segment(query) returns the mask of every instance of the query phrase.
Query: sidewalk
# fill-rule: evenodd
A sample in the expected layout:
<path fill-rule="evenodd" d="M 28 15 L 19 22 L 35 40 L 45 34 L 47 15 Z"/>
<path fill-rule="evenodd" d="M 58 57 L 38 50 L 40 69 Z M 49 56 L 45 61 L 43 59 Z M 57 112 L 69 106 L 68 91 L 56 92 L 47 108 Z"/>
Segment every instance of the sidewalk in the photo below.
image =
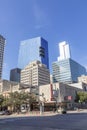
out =
<path fill-rule="evenodd" d="M 50 116 L 58 114 L 58 113 L 55 112 L 55 113 L 51 111 L 45 112 L 44 111 L 41 115 L 39 111 L 33 111 L 28 113 L 22 114 L 18 114 L 16 113 L 9 116 L 18 116 L 16 117 L 23 116 L 21 117 L 26 116 Z"/>
<path fill-rule="evenodd" d="M 76 110 L 72 110 L 66 112 L 68 113 L 87 113 L 87 109 L 80 109 Z"/>
<path fill-rule="evenodd" d="M 2 115 L 1 114 L 0 119 L 6 118 L 10 118 L 23 117 L 32 117 L 35 116 L 33 117 L 42 116 L 49 116 L 60 115 L 60 113 L 55 112 L 55 113 L 52 111 L 45 112 L 41 114 L 40 113 L 39 111 L 33 111 L 28 113 L 22 114 L 17 114 L 17 113 L 10 115 Z M 80 110 L 76 110 L 70 111 L 72 110 L 68 111 L 67 110 L 67 114 L 81 113 L 87 113 L 87 109 L 78 109 Z"/>

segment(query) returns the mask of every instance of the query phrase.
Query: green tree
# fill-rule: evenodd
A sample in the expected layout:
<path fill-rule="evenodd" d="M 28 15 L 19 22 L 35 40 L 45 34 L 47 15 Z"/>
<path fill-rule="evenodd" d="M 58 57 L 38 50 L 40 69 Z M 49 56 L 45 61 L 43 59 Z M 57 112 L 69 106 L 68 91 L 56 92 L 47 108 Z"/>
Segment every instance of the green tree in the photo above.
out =
<path fill-rule="evenodd" d="M 75 101 L 77 102 L 81 101 L 79 102 L 86 102 L 87 100 L 87 92 L 77 92 Z"/>
<path fill-rule="evenodd" d="M 4 96 L 2 95 L 0 95 L 0 111 L 2 109 L 2 105 L 4 100 Z"/>
<path fill-rule="evenodd" d="M 19 92 L 15 92 L 13 93 L 9 93 L 9 98 L 7 102 L 8 106 L 10 106 L 12 110 L 13 109 L 15 111 L 19 110 L 21 105 L 23 104 L 27 104 L 26 105 L 28 104 L 31 105 L 33 101 L 34 103 L 35 99 L 35 94 L 30 94 L 25 92 L 17 93 Z"/>

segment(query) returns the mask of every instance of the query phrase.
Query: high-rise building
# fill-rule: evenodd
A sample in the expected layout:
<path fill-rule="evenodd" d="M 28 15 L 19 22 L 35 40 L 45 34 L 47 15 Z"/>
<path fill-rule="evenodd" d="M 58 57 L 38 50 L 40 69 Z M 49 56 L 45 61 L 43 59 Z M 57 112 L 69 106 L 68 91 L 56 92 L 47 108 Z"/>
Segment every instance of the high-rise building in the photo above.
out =
<path fill-rule="evenodd" d="M 30 39 L 22 41 L 21 42 L 19 52 L 18 64 L 18 68 L 21 68 L 22 69 L 31 62 L 37 60 L 39 60 L 41 63 L 46 65 L 47 67 L 48 68 L 49 68 L 49 64 L 48 49 L 48 42 L 44 39 L 41 37 L 38 37 Z"/>
<path fill-rule="evenodd" d="M 10 81 L 20 82 L 20 79 L 21 69 L 17 68 L 15 68 L 11 70 L 10 73 Z"/>
<path fill-rule="evenodd" d="M 82 76 L 78 77 L 78 82 L 86 83 L 87 85 L 87 75 L 80 75 Z"/>
<path fill-rule="evenodd" d="M 58 57 L 58 61 L 60 61 L 64 59 L 70 58 L 70 52 L 69 43 L 68 45 L 66 41 L 64 41 L 59 43 L 59 48 L 60 56 Z"/>
<path fill-rule="evenodd" d="M 4 37 L 0 35 L 0 80 L 2 78 L 2 74 L 3 62 L 4 52 L 4 48 L 6 41 Z"/>
<path fill-rule="evenodd" d="M 78 81 L 78 77 L 84 74 L 85 75 L 86 75 L 86 71 L 85 67 L 84 67 L 75 61 L 69 58 L 59 61 L 53 62 L 52 66 L 53 72 L 53 82 L 60 82 L 73 83 Z"/>
<path fill-rule="evenodd" d="M 21 83 L 28 84 L 32 86 L 38 86 L 48 84 L 50 83 L 50 75 L 49 71 L 46 66 L 46 65 L 43 64 L 39 61 L 35 61 L 33 62 L 32 62 L 28 65 L 22 70 L 21 71 Z"/>

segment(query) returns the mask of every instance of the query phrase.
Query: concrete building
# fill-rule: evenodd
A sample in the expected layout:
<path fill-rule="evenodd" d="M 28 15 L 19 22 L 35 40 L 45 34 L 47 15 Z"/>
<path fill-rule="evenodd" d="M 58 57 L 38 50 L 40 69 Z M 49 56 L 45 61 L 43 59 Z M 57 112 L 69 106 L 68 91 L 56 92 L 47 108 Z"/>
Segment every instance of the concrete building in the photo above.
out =
<path fill-rule="evenodd" d="M 86 74 L 86 70 L 85 67 L 84 67 L 75 61 L 69 58 L 59 61 L 57 61 L 52 63 L 53 77 L 53 82 L 57 82 L 70 83 L 74 83 L 78 82 L 78 77 L 84 74 Z"/>
<path fill-rule="evenodd" d="M 4 49 L 6 41 L 4 37 L 0 35 L 0 80 L 2 78 L 2 74 L 3 64 L 4 50 Z"/>
<path fill-rule="evenodd" d="M 78 82 L 82 82 L 87 84 L 87 75 L 80 75 L 82 76 L 78 77 Z"/>
<path fill-rule="evenodd" d="M 18 64 L 18 68 L 24 69 L 24 67 L 25 67 L 31 62 L 36 61 L 34 60 L 39 60 L 41 63 L 46 65 L 48 69 L 49 67 L 49 63 L 48 48 L 48 42 L 44 39 L 41 37 L 38 37 L 30 39 L 22 41 L 21 40 L 19 52 Z"/>
<path fill-rule="evenodd" d="M 48 84 L 50 83 L 50 75 L 49 71 L 46 66 L 46 65 L 43 64 L 39 61 L 36 61 L 32 62 L 24 68 L 21 72 L 21 83 L 28 84 L 32 86 L 38 86 Z"/>
<path fill-rule="evenodd" d="M 40 101 L 46 103 L 44 104 L 49 103 L 53 103 L 53 102 L 57 104 L 64 102 L 68 103 L 67 104 L 68 109 L 69 108 L 73 107 L 76 96 L 76 93 L 79 91 L 85 91 L 81 88 L 78 88 L 73 86 L 75 85 L 71 86 L 67 84 L 61 83 L 53 83 L 55 84 L 50 84 L 39 86 L 39 94 L 40 96 L 39 97 Z"/>
<path fill-rule="evenodd" d="M 78 82 L 78 83 L 67 84 L 70 86 L 78 88 L 84 90 L 82 91 L 87 91 L 87 83 L 82 82 Z"/>
<path fill-rule="evenodd" d="M 5 96 L 9 96 L 9 93 L 13 92 L 13 93 L 17 91 L 17 92 L 21 93 L 19 92 L 27 92 L 31 93 L 36 90 L 32 90 L 34 89 L 34 87 L 29 85 L 15 82 L 6 80 L 0 80 L 0 94 L 3 94 Z"/>
<path fill-rule="evenodd" d="M 59 48 L 60 56 L 58 57 L 58 61 L 60 61 L 71 57 L 70 52 L 69 43 L 68 45 L 66 41 L 61 42 L 59 44 Z"/>
<path fill-rule="evenodd" d="M 17 87 L 13 87 L 19 84 L 16 82 L 14 82 L 6 80 L 0 80 L 0 94 L 3 94 L 4 96 L 8 96 L 10 92 L 18 91 L 20 89 Z"/>
<path fill-rule="evenodd" d="M 21 69 L 17 68 L 15 68 L 11 70 L 10 73 L 10 81 L 19 82 L 20 84 L 21 71 Z"/>
<path fill-rule="evenodd" d="M 63 102 L 64 101 L 66 96 L 68 96 L 66 97 L 70 96 L 72 101 L 74 102 L 75 97 L 76 93 L 76 91 L 83 91 L 83 89 L 81 88 L 74 87 L 74 85 L 71 86 L 67 84 L 61 83 L 56 83 L 52 84 L 49 84 L 40 86 L 39 89 L 39 94 L 42 95 L 43 93 L 44 96 L 41 96 L 40 95 L 40 100 L 43 100 L 43 97 L 45 97 L 44 98 L 46 102 L 50 102 L 54 100 L 55 100 L 56 97 L 58 102 Z"/>

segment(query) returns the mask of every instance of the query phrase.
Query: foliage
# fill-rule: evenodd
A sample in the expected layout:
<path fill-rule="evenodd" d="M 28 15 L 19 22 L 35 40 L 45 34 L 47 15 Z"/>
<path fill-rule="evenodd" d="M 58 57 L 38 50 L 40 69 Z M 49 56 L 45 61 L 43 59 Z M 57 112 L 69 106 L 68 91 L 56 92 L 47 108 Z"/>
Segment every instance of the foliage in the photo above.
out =
<path fill-rule="evenodd" d="M 23 92 L 19 93 L 17 92 L 13 92 L 15 93 L 9 93 L 9 97 L 5 97 L 2 95 L 0 95 L 0 98 L 2 102 L 0 102 L 0 105 L 3 107 L 8 106 L 12 107 L 10 108 L 14 110 L 20 109 L 20 106 L 23 104 L 31 104 L 35 101 L 36 101 L 35 97 L 36 98 L 35 94 L 31 94 Z"/>
<path fill-rule="evenodd" d="M 86 102 L 87 100 L 87 92 L 77 92 L 75 101 L 78 102 Z"/>

